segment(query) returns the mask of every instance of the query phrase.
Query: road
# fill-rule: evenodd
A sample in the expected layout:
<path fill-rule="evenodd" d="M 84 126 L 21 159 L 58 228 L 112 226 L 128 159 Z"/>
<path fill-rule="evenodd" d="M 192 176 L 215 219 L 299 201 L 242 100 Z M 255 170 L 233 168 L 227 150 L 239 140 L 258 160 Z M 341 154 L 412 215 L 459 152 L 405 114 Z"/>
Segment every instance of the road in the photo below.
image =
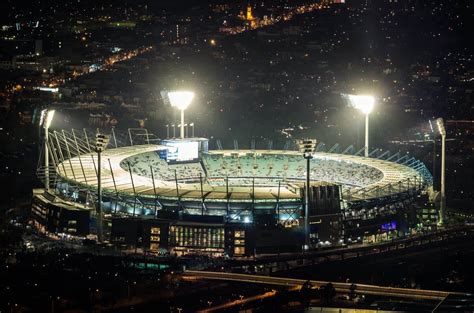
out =
<path fill-rule="evenodd" d="M 399 251 L 418 249 L 422 246 L 439 245 L 452 239 L 456 239 L 465 238 L 467 241 L 474 237 L 474 227 L 470 226 L 458 226 L 455 227 L 424 234 L 415 235 L 391 241 L 387 241 L 375 244 L 353 245 L 346 247 L 309 251 L 305 254 L 297 253 L 293 253 L 274 255 L 259 255 L 253 258 L 245 258 L 233 260 L 228 262 L 229 266 L 253 265 L 257 264 L 269 266 L 276 270 L 281 270 L 278 265 L 282 262 L 286 262 L 289 268 L 293 268 L 312 265 L 329 261 L 340 260 L 387 253 L 399 253 Z"/>
<path fill-rule="evenodd" d="M 258 300 L 261 300 L 266 298 L 275 296 L 276 294 L 276 290 L 272 290 L 263 294 L 257 295 L 251 297 L 243 298 L 240 300 L 236 300 L 229 302 L 223 304 L 198 311 L 198 312 L 203 313 L 218 311 L 226 309 L 231 307 L 238 306 L 242 305 L 246 303 Z"/>
<path fill-rule="evenodd" d="M 219 280 L 252 283 L 293 287 L 294 286 L 301 286 L 307 281 L 302 279 L 275 277 L 255 275 L 220 272 L 195 271 L 188 270 L 181 274 L 182 279 L 196 279 Z M 441 291 L 416 289 L 400 288 L 378 286 L 362 284 L 356 284 L 356 293 L 362 295 L 369 295 L 386 296 L 409 299 L 428 300 L 434 300 L 439 301 L 443 300 L 449 295 L 465 295 L 467 294 Z M 352 283 L 346 283 L 323 281 L 311 280 L 312 287 L 320 287 L 331 282 L 338 293 L 349 293 Z"/>

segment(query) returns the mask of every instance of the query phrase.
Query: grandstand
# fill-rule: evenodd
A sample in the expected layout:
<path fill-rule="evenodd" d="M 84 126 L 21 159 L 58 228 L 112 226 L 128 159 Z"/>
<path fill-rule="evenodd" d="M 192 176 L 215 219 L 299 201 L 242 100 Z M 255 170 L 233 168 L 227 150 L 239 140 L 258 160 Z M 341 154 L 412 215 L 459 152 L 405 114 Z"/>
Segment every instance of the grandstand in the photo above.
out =
<path fill-rule="evenodd" d="M 240 199 L 251 199 L 253 193 L 262 198 L 275 199 L 275 187 L 281 182 L 281 198 L 300 198 L 299 193 L 290 191 L 287 187 L 288 183 L 297 184 L 303 182 L 306 172 L 304 160 L 298 152 L 281 150 L 228 150 L 212 151 L 202 157 L 202 163 L 169 164 L 160 158 L 156 151 L 167 148 L 159 145 L 141 145 L 105 150 L 104 155 L 102 184 L 107 192 L 125 194 L 133 192 L 132 180 L 137 195 L 148 196 L 161 195 L 165 196 L 176 193 L 175 178 L 182 198 L 201 198 L 199 180 L 201 176 L 204 181 L 202 188 L 207 195 L 206 200 L 210 201 L 214 198 L 222 199 L 226 178 L 231 181 L 230 192 Z M 375 158 L 366 158 L 358 156 L 319 152 L 314 154 L 311 164 L 311 181 L 333 183 L 343 186 L 344 194 L 365 199 L 384 196 L 389 193 L 404 192 L 416 185 L 424 185 L 428 183 L 420 172 L 406 165 Z M 71 179 L 80 185 L 97 186 L 97 180 L 94 167 L 97 161 L 95 154 L 74 157 L 58 165 L 57 172 L 62 178 Z M 369 190 L 380 190 L 376 193 L 368 193 Z M 412 180 L 412 187 L 407 183 Z M 81 174 L 84 170 L 88 175 Z M 255 189 L 251 186 L 255 182 Z"/>
<path fill-rule="evenodd" d="M 248 224 L 279 225 L 290 231 L 299 229 L 304 203 L 303 190 L 306 174 L 306 162 L 299 152 L 293 150 L 243 149 L 201 151 L 198 160 L 187 162 L 168 162 L 160 155 L 169 148 L 161 144 L 152 144 L 147 133 L 145 142 L 130 138 L 130 142 L 121 146 L 114 135 L 113 145 L 102 153 L 101 170 L 101 183 L 104 194 L 104 205 L 108 219 L 118 225 L 128 218 L 151 220 L 157 222 L 167 219 L 167 233 L 178 227 L 190 227 L 185 221 L 199 225 L 190 229 L 200 232 L 199 227 L 222 224 L 222 229 L 236 227 L 240 229 Z M 314 216 L 319 216 L 326 211 L 338 218 L 327 222 L 331 225 L 358 219 L 371 220 L 385 216 L 393 216 L 432 184 L 430 175 L 423 163 L 400 153 L 392 154 L 386 151 L 373 150 L 370 157 L 363 157 L 351 147 L 341 151 L 336 144 L 332 149 L 324 150 L 320 147 L 311 160 L 310 174 L 311 185 L 317 195 Z M 95 193 L 98 184 L 97 165 L 98 160 L 86 132 L 81 137 L 72 132 L 55 132 L 50 133 L 53 165 L 49 172 L 54 174 L 54 193 L 66 201 L 83 203 L 85 210 L 90 210 L 92 220 L 95 215 Z M 122 236 L 112 229 L 110 236 L 111 240 L 121 241 L 126 235 Z M 327 235 L 330 241 L 340 240 L 340 233 Z M 322 228 L 321 224 L 317 240 L 321 241 Z M 63 231 L 75 228 L 66 226 Z M 40 177 L 44 169 L 39 168 Z"/>

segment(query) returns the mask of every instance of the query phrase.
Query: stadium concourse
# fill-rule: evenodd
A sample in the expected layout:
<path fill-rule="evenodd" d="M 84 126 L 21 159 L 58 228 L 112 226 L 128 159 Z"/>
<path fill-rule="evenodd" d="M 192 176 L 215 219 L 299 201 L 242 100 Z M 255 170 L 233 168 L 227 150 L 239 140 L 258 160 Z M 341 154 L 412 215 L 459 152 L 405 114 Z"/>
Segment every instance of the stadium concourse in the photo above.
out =
<path fill-rule="evenodd" d="M 141 249 L 155 252 L 183 254 L 192 253 L 237 256 L 268 252 L 297 251 L 301 249 L 304 212 L 304 186 L 306 174 L 306 161 L 298 151 L 288 150 L 235 149 L 231 150 L 208 150 L 208 141 L 203 138 L 184 138 L 183 145 L 196 144 L 196 155 L 185 161 L 166 159 L 180 154 L 180 141 L 163 141 L 156 144 L 133 144 L 131 136 L 129 145 L 119 146 L 113 133 L 115 145 L 102 152 L 101 171 L 101 184 L 104 194 L 106 238 L 120 245 L 139 245 Z M 377 152 L 377 157 L 363 157 L 345 152 L 320 151 L 314 153 L 310 169 L 311 188 L 310 201 L 311 246 L 328 245 L 357 240 L 374 241 L 392 236 L 399 236 L 408 233 L 414 221 L 397 220 L 401 213 L 411 210 L 415 202 L 431 184 L 431 176 L 422 163 L 404 155 Z M 45 192 L 38 191 L 34 196 L 33 212 L 37 226 L 44 231 L 80 236 L 94 234 L 96 226 L 95 193 L 98 183 L 98 160 L 86 132 L 81 136 L 63 131 L 51 133 L 51 148 L 54 165 L 47 174 L 54 175 L 54 187 Z M 49 216 L 57 216 L 57 221 L 51 221 Z"/>

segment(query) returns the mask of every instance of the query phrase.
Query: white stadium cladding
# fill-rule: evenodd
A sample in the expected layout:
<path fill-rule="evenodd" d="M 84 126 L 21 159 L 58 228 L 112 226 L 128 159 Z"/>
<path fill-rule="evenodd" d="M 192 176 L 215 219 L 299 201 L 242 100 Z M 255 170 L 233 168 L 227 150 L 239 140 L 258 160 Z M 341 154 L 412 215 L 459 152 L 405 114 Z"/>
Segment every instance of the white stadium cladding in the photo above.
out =
<path fill-rule="evenodd" d="M 300 206 L 302 199 L 299 189 L 303 186 L 306 170 L 304 159 L 298 151 L 286 150 L 212 150 L 202 155 L 201 160 L 191 163 L 170 164 L 159 158 L 158 152 L 168 147 L 156 144 L 129 145 L 120 147 L 116 144 L 109 144 L 109 148 L 102 153 L 101 176 L 101 183 L 105 197 L 111 202 L 121 203 L 120 207 L 130 206 L 133 202 L 133 211 L 126 208 L 126 212 L 138 215 L 150 215 L 159 210 L 170 207 L 188 209 L 190 214 L 201 214 L 199 208 L 205 207 L 208 215 L 224 215 L 228 210 L 270 208 L 277 202 L 281 205 Z M 406 193 L 417 194 L 432 184 L 432 178 L 424 164 L 406 155 L 394 154 L 374 150 L 371 157 L 365 158 L 347 149 L 342 153 L 317 151 L 311 162 L 311 180 L 316 184 L 333 184 L 340 185 L 342 190 L 342 198 L 347 204 L 384 198 Z M 58 190 L 67 189 L 86 190 L 92 194 L 96 191 L 98 182 L 97 175 L 97 156 L 85 132 L 83 136 L 78 136 L 73 132 L 54 132 L 50 136 Z"/>

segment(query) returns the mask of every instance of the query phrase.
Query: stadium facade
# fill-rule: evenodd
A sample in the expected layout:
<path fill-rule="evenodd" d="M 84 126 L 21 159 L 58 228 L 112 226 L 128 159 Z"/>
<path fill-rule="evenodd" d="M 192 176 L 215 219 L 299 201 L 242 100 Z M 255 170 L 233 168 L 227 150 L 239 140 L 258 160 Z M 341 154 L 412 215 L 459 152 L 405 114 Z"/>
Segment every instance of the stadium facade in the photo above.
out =
<path fill-rule="evenodd" d="M 253 141 L 250 149 L 238 149 L 236 141 L 233 149 L 223 149 L 219 141 L 215 150 L 209 150 L 209 141 L 204 138 L 169 139 L 159 140 L 145 130 L 130 129 L 127 134 L 118 135 L 112 129 L 109 147 L 102 153 L 100 182 L 103 191 L 104 229 L 106 240 L 121 247 L 136 248 L 150 253 L 193 254 L 238 257 L 269 253 L 300 252 L 304 244 L 304 220 L 306 161 L 289 141 L 282 150 L 274 150 L 271 143 L 264 149 L 256 149 Z M 423 163 L 405 154 L 374 150 L 367 158 L 361 156 L 363 149 L 357 151 L 351 146 L 343 150 L 337 144 L 328 149 L 320 142 L 311 160 L 309 204 L 309 226 L 310 248 L 354 242 L 372 242 L 406 235 L 417 220 L 413 218 L 416 207 L 432 183 L 432 177 Z M 38 229 L 45 232 L 76 237 L 93 237 L 97 232 L 97 213 L 98 159 L 94 147 L 95 135 L 85 131 L 55 131 L 49 131 L 47 146 L 49 153 L 50 165 L 47 170 L 42 164 L 38 168 L 38 176 L 50 185 L 34 191 L 32 210 L 33 221 Z"/>

